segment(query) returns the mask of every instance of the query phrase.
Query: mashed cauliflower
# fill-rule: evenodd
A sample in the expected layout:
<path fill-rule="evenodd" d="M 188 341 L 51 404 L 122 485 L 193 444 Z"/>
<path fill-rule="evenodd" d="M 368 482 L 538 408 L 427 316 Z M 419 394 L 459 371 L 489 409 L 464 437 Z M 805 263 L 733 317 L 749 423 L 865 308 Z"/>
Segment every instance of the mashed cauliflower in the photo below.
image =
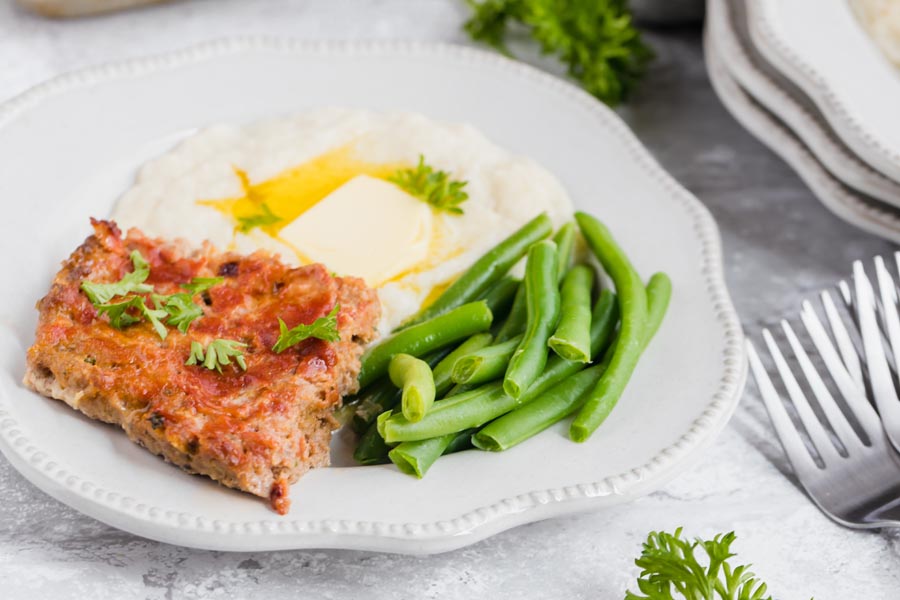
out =
<path fill-rule="evenodd" d="M 122 227 L 138 227 L 149 235 L 184 239 L 196 245 L 207 239 L 220 248 L 248 252 L 262 248 L 278 252 L 287 263 L 302 264 L 305 258 L 276 234 L 275 229 L 255 228 L 241 233 L 233 215 L 228 214 L 229 200 L 249 195 L 246 187 L 277 180 L 287 172 L 346 147 L 354 158 L 352 164 L 376 174 L 387 165 L 415 165 L 421 154 L 432 167 L 449 172 L 455 180 L 464 180 L 469 197 L 462 205 L 462 216 L 434 210 L 435 233 L 428 260 L 398 277 L 377 285 L 385 314 L 379 330 L 385 333 L 412 314 L 493 245 L 539 213 L 546 212 L 557 226 L 570 219 L 574 208 L 559 180 L 531 159 L 513 155 L 499 147 L 471 126 L 436 122 L 418 114 L 386 113 L 331 108 L 245 125 L 215 125 L 189 137 L 171 151 L 147 163 L 139 172 L 135 184 L 120 199 L 112 216 Z M 289 188 L 296 193 L 305 180 L 299 175 Z M 365 246 L 365 240 L 345 239 L 340 243 Z M 397 223 L 371 223 L 371 227 L 397 227 Z M 333 236 L 341 237 L 341 223 L 335 222 Z M 358 167 L 343 165 L 344 171 Z"/>

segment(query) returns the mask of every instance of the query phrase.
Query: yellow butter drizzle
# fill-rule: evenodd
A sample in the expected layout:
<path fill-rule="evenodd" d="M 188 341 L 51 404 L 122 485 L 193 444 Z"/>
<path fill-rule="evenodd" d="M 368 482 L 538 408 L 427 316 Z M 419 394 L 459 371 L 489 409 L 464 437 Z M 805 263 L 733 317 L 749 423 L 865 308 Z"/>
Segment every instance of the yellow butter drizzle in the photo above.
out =
<path fill-rule="evenodd" d="M 263 205 L 278 218 L 276 222 L 259 227 L 262 231 L 276 238 L 281 229 L 347 182 L 359 175 L 366 175 L 377 178 L 386 179 L 398 170 L 410 166 L 404 163 L 372 163 L 355 158 L 353 145 L 346 145 L 327 152 L 311 160 L 286 170 L 272 178 L 258 183 L 251 183 L 245 171 L 235 166 L 234 171 L 241 184 L 242 192 L 240 196 L 220 199 L 198 200 L 198 204 L 211 207 L 231 218 L 237 228 L 242 220 L 263 213 Z"/>
<path fill-rule="evenodd" d="M 274 222 L 257 228 L 292 249 L 301 262 L 306 264 L 313 262 L 298 249 L 279 236 L 281 230 L 330 194 L 356 176 L 365 175 L 386 180 L 398 170 L 412 166 L 404 162 L 374 163 L 356 158 L 353 143 L 329 151 L 297 166 L 289 168 L 270 179 L 256 183 L 251 182 L 247 173 L 236 165 L 232 167 L 241 185 L 241 195 L 227 198 L 197 200 L 197 204 L 213 208 L 232 219 L 236 233 L 243 219 L 263 214 L 263 205 L 278 219 Z M 434 211 L 433 231 L 428 259 L 380 284 L 399 282 L 411 275 L 429 270 L 461 253 L 463 249 L 447 247 L 444 214 Z M 432 287 L 423 302 L 422 308 L 427 307 L 452 283 L 452 279 Z M 339 235 L 339 223 L 334 234 Z"/>

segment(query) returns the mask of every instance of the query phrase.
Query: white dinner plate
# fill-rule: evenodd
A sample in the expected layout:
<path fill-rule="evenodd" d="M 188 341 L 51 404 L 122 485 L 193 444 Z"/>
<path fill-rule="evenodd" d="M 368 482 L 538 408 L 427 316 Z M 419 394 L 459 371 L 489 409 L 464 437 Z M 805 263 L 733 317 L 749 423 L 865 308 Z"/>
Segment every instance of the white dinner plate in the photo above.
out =
<path fill-rule="evenodd" d="M 454 46 L 405 43 L 313 43 L 253 38 L 212 43 L 168 55 L 98 68 L 55 78 L 0 107 L 0 193 L 8 200 L 0 228 L 6 249 L 2 259 L 7 292 L 0 297 L 0 447 L 14 466 L 41 489 L 93 517 L 136 534 L 181 545 L 228 550 L 333 547 L 423 553 L 455 549 L 522 523 L 632 500 L 669 480 L 721 431 L 737 403 L 747 373 L 741 329 L 723 282 L 720 241 L 714 221 L 704 207 L 662 170 L 613 112 L 573 86 L 528 67 L 490 53 Z M 261 500 L 184 473 L 132 444 L 120 430 L 84 418 L 61 403 L 37 396 L 23 388 L 24 357 L 36 322 L 35 301 L 44 294 L 59 263 L 89 234 L 88 217 L 108 215 L 118 195 L 130 184 L 139 165 L 198 127 L 223 122 L 243 122 L 327 105 L 417 111 L 439 120 L 471 123 L 505 148 L 535 158 L 559 177 L 578 206 L 599 216 L 611 227 L 643 275 L 666 270 L 675 284 L 670 312 L 611 417 L 585 445 L 569 441 L 562 424 L 504 453 L 464 452 L 442 458 L 421 481 L 388 466 L 351 467 L 344 435 L 337 436 L 333 448 L 336 466 L 313 471 L 293 486 L 291 514 L 279 517 Z"/>
<path fill-rule="evenodd" d="M 710 21 L 705 36 L 705 55 L 710 79 L 714 89 L 728 110 L 751 133 L 788 163 L 806 183 L 825 206 L 840 218 L 864 230 L 900 244 L 900 210 L 863 195 L 848 187 L 826 170 L 800 138 L 742 88 L 729 71 L 724 59 L 725 53 L 720 49 Z M 825 132 L 818 132 L 818 136 L 826 136 Z"/>
<path fill-rule="evenodd" d="M 897 115 L 900 104 L 900 68 L 892 64 L 882 53 L 853 14 L 848 0 L 743 0 L 748 10 L 750 31 L 754 45 L 768 61 L 810 96 L 845 143 L 875 168 L 900 183 L 900 120 Z"/>
<path fill-rule="evenodd" d="M 807 97 L 800 92 L 763 60 L 749 41 L 743 0 L 709 0 L 707 25 L 716 41 L 716 47 L 729 72 L 741 86 L 768 110 L 779 117 L 831 173 L 845 184 L 875 199 L 900 207 L 900 184 L 878 172 L 857 156 L 841 141 Z"/>

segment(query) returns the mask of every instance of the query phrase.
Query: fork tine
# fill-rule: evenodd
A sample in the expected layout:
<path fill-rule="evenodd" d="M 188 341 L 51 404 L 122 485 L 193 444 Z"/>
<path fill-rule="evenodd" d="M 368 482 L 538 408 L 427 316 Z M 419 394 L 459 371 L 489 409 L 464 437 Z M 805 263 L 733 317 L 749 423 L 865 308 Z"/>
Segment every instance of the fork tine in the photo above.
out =
<path fill-rule="evenodd" d="M 787 321 L 782 321 L 782 327 L 794 354 L 807 381 L 819 405 L 837 437 L 852 457 L 854 451 L 860 451 L 863 447 L 862 441 L 853 429 L 828 389 L 790 325 Z M 839 371 L 847 372 L 840 367 Z"/>
<path fill-rule="evenodd" d="M 900 251 L 895 251 L 894 256 L 895 262 L 897 269 L 898 275 L 900 275 Z M 900 289 L 896 291 L 900 292 Z"/>
<path fill-rule="evenodd" d="M 900 274 L 900 251 L 895 251 L 894 255 L 895 259 L 896 267 L 897 265 L 898 274 Z"/>
<path fill-rule="evenodd" d="M 753 344 L 747 339 L 746 344 L 750 367 L 767 410 L 782 446 L 798 477 L 802 479 L 806 476 L 817 472 L 819 468 L 814 461 L 788 414 L 764 367 L 761 362 Z"/>
<path fill-rule="evenodd" d="M 848 284 L 845 280 L 838 281 L 838 288 L 841 293 L 843 301 L 848 308 L 853 306 L 852 296 L 850 288 Z"/>
<path fill-rule="evenodd" d="M 876 256 L 875 261 L 876 275 L 881 296 L 881 304 L 883 308 L 882 317 L 891 347 L 892 352 L 895 362 L 900 354 L 900 320 L 897 313 L 897 291 L 893 278 L 886 268 L 882 257 Z"/>
<path fill-rule="evenodd" d="M 844 365 L 847 371 L 860 390 L 864 390 L 865 386 L 859 357 L 843 321 L 838 312 L 830 293 L 823 291 L 820 296 L 831 331 L 834 337 Z M 818 318 L 809 306 L 811 315 L 815 316 L 818 323 Z"/>
<path fill-rule="evenodd" d="M 827 466 L 830 462 L 839 460 L 840 456 L 823 425 L 813 411 L 806 397 L 770 332 L 767 328 L 763 332 L 763 336 L 781 378 L 792 402 L 797 411 L 799 418 L 818 453 Z M 786 332 L 789 326 L 782 320 L 782 324 Z"/>
<path fill-rule="evenodd" d="M 809 302 L 804 301 L 802 306 L 801 319 L 806 329 L 826 367 L 845 400 L 849 408 L 867 435 L 873 447 L 879 444 L 883 437 L 883 431 L 877 414 L 865 396 L 865 388 L 855 382 L 845 364 L 838 355 L 825 330 L 820 319 Z"/>
<path fill-rule="evenodd" d="M 897 368 L 895 368 L 893 350 L 889 348 L 889 342 L 882 329 L 882 321 L 883 307 L 880 300 L 874 298 L 874 289 L 867 277 L 864 283 L 869 292 L 871 306 L 877 316 L 875 322 L 878 329 L 878 334 L 884 347 L 884 352 L 890 352 L 887 363 L 891 373 L 897 373 Z M 846 307 L 850 313 L 851 317 L 851 322 L 855 327 L 856 332 L 861 336 L 861 332 L 858 313 L 858 307 L 853 295 L 852 289 L 846 281 L 839 281 L 838 286 Z M 852 342 L 856 349 L 862 364 L 866 365 L 865 350 L 860 341 L 853 339 Z"/>
<path fill-rule="evenodd" d="M 873 304 L 869 295 L 871 288 L 860 261 L 855 261 L 853 267 L 856 292 L 858 300 L 857 311 L 872 391 L 884 427 L 894 445 L 899 446 L 895 433 L 900 431 L 900 403 L 895 390 L 873 308 Z"/>

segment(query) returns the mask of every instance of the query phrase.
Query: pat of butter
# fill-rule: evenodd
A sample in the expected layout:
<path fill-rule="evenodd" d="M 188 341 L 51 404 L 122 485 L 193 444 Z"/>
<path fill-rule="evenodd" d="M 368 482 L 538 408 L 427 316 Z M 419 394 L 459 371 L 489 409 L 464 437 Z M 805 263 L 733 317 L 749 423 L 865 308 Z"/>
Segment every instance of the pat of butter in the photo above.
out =
<path fill-rule="evenodd" d="M 278 236 L 311 260 L 322 263 L 330 270 L 342 275 L 362 277 L 368 285 L 377 286 L 423 262 L 427 258 L 432 234 L 432 212 L 430 206 L 408 194 L 392 183 L 365 175 L 359 175 L 338 188 L 281 230 Z"/>

